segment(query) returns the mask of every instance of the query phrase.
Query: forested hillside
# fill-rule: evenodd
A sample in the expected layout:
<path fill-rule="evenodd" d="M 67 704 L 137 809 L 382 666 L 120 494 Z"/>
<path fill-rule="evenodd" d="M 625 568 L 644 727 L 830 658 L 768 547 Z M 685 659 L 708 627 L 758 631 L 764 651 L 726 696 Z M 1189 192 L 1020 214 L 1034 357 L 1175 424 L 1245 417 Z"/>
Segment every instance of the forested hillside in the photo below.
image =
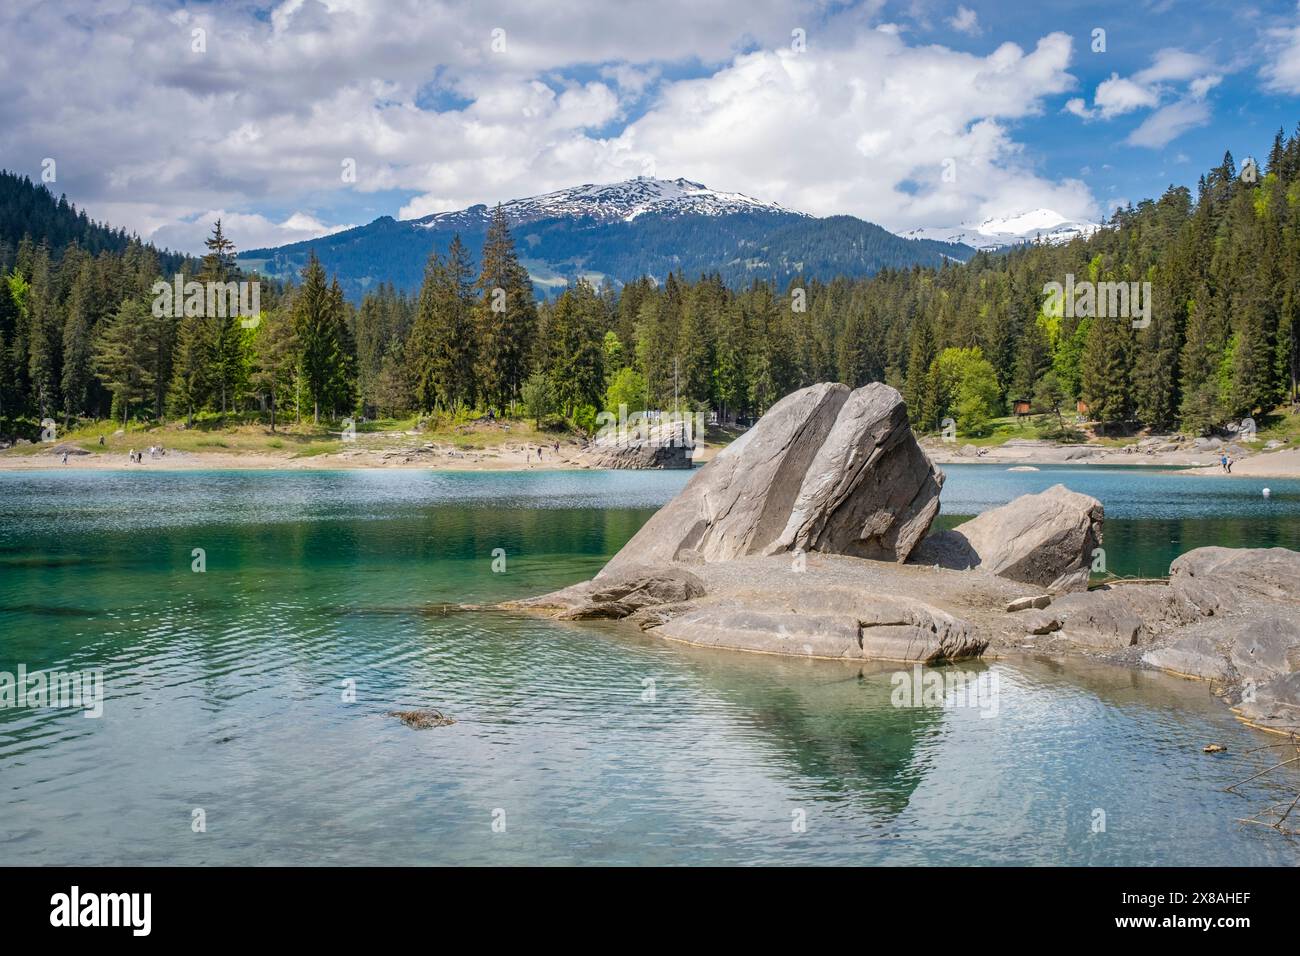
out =
<path fill-rule="evenodd" d="M 0 260 L 11 268 L 13 252 L 25 236 L 44 242 L 56 258 L 66 247 L 75 243 L 81 250 L 96 255 L 102 252 L 122 254 L 136 239 L 124 230 L 91 221 L 84 211 L 80 211 L 63 196 L 56 198 L 45 185 L 34 185 L 28 177 L 0 170 L 0 253 Z M 164 269 L 177 269 L 186 257 L 180 254 L 155 250 Z"/>
<path fill-rule="evenodd" d="M 889 382 L 904 391 L 918 428 L 932 429 L 951 416 L 963 434 L 977 435 L 1015 399 L 1030 400 L 1039 412 L 1071 412 L 1080 399 L 1104 428 L 1206 431 L 1296 398 L 1300 349 L 1300 137 L 1279 134 L 1263 169 L 1241 175 L 1230 156 L 1203 177 L 1194 193 L 1181 187 L 1116 213 L 1105 229 L 1064 246 L 1036 245 L 929 268 L 886 270 L 872 278 L 729 283 L 724 262 L 691 281 L 672 271 L 661 281 L 572 283 L 552 301 L 539 302 L 511 229 L 498 210 L 481 238 L 458 236 L 424 262 L 418 295 L 379 282 L 354 306 L 323 264 L 310 254 L 293 287 L 263 289 L 261 317 L 247 325 L 226 317 L 153 315 L 151 284 L 169 271 L 157 252 L 132 240 L 93 254 L 72 239 L 60 250 L 44 236 L 0 244 L 0 351 L 0 410 L 11 433 L 42 418 L 185 419 L 223 413 L 317 419 L 455 410 L 557 416 L 588 429 L 603 408 L 671 408 L 673 401 L 734 416 L 758 414 L 793 389 L 818 381 Z M 1150 282 L 1150 322 L 1094 317 L 1049 307 L 1049 283 Z M 221 282 L 242 276 L 218 223 L 196 277 Z M 853 252 L 833 243 L 824 250 L 827 260 Z"/>

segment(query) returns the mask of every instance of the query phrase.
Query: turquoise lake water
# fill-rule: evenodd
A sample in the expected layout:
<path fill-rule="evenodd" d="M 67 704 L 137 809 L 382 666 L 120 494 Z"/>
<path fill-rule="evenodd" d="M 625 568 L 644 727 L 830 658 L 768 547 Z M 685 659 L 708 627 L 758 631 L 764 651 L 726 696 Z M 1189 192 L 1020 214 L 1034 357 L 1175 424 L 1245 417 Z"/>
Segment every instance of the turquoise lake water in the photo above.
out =
<path fill-rule="evenodd" d="M 1278 798 L 1269 786 L 1222 790 L 1267 765 L 1270 737 L 1241 726 L 1202 684 L 1150 673 L 1019 658 L 958 669 L 997 687 L 996 707 L 894 707 L 896 669 L 694 650 L 614 625 L 571 624 L 492 612 L 446 613 L 444 603 L 486 603 L 545 591 L 589 576 L 688 478 L 682 473 L 609 472 L 443 473 L 398 470 L 329 472 L 0 472 L 0 671 L 104 669 L 104 716 L 88 720 L 74 709 L 0 708 L 0 860 L 12 864 L 519 864 L 845 863 L 868 864 L 1290 864 L 1300 862 L 1295 842 L 1234 822 Z M 994 465 L 947 466 L 945 522 L 1061 481 L 1104 501 L 1108 566 L 1122 574 L 1162 574 L 1174 555 L 1203 544 L 1300 547 L 1300 482 L 1199 478 L 1176 472 L 1086 467 L 1011 474 Z M 438 707 L 457 723 L 418 732 L 385 715 L 391 709 Z M 504 549 L 505 572 L 493 572 L 493 550 Z M 1202 754 L 1210 740 L 1229 746 L 1227 754 Z M 202 549 L 206 570 L 194 572 L 194 549 Z M 198 809 L 207 832 L 193 832 Z"/>

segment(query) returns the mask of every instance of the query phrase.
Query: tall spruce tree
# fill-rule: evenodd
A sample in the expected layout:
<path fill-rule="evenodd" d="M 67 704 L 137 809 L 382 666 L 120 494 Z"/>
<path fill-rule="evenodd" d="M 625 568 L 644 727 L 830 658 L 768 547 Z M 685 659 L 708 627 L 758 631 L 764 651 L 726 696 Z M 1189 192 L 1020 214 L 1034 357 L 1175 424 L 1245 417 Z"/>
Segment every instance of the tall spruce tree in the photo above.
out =
<path fill-rule="evenodd" d="M 94 293 L 94 265 L 88 259 L 82 263 L 68 298 L 62 340 L 63 362 L 61 387 L 63 396 L 65 428 L 73 418 L 88 413 L 90 390 L 94 380 L 93 362 L 94 346 L 92 339 L 92 297 Z"/>
<path fill-rule="evenodd" d="M 337 283 L 331 286 L 317 257 L 312 250 L 302 272 L 302 282 L 293 299 L 292 314 L 293 330 L 299 344 L 302 384 L 306 391 L 306 401 L 312 405 L 313 424 L 319 424 L 322 407 L 330 408 L 338 403 L 340 372 L 347 367 L 347 358 L 341 333 L 345 327 L 345 317 L 342 313 L 342 296 Z"/>
<path fill-rule="evenodd" d="M 139 299 L 130 299 L 123 302 L 115 314 L 104 322 L 96 337 L 94 356 L 95 373 L 104 386 L 113 396 L 114 407 L 125 429 L 132 407 L 149 399 L 153 386 L 147 330 L 150 307 Z"/>
<path fill-rule="evenodd" d="M 475 287 L 479 294 L 474 323 L 478 332 L 476 364 L 479 392 L 488 404 L 504 412 L 515 399 L 527 375 L 529 359 L 533 354 L 538 320 L 532 285 L 526 269 L 519 263 L 503 209 L 499 204 L 493 214 L 484 243 L 479 277 Z"/>
<path fill-rule="evenodd" d="M 476 363 L 474 277 L 467 250 L 457 234 L 453 239 L 445 259 L 434 252 L 428 260 L 407 355 L 413 374 L 417 396 L 422 407 L 428 409 L 440 406 L 450 409 L 473 405 L 476 398 Z"/>

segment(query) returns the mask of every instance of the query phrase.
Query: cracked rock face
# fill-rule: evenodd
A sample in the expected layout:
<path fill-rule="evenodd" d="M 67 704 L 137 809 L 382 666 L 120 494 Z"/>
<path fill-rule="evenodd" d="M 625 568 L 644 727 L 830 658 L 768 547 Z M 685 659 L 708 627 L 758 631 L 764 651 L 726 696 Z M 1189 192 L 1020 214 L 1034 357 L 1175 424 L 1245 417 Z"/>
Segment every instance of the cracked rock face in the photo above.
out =
<path fill-rule="evenodd" d="M 1024 495 L 1003 506 L 989 510 L 955 528 L 927 537 L 915 552 L 913 561 L 959 570 L 977 566 L 1011 580 L 1036 585 L 1058 592 L 1086 589 L 1095 550 L 1101 545 L 1104 510 L 1098 499 L 1071 491 L 1059 484 L 1039 494 Z"/>
<path fill-rule="evenodd" d="M 852 392 L 839 411 L 832 428 L 806 472 L 791 514 L 779 538 L 769 548 L 769 553 L 798 549 L 888 560 L 904 561 L 928 530 L 938 512 L 943 476 L 931 463 L 912 435 L 904 404 L 896 390 L 877 382 Z"/>
<path fill-rule="evenodd" d="M 632 565 L 726 560 L 763 550 L 783 529 L 807 468 L 834 424 L 835 417 L 850 391 L 841 384 L 820 384 L 781 398 L 754 426 L 702 468 L 676 497 L 658 511 L 600 572 L 600 577 Z"/>
<path fill-rule="evenodd" d="M 904 401 L 897 391 L 878 382 L 852 392 L 843 384 L 825 383 L 799 390 L 776 403 L 753 427 L 697 473 L 679 495 L 657 512 L 597 576 L 603 576 L 636 565 L 725 561 L 744 556 L 801 549 L 904 561 L 926 532 L 938 511 L 942 476 L 916 442 L 909 426 Z"/>

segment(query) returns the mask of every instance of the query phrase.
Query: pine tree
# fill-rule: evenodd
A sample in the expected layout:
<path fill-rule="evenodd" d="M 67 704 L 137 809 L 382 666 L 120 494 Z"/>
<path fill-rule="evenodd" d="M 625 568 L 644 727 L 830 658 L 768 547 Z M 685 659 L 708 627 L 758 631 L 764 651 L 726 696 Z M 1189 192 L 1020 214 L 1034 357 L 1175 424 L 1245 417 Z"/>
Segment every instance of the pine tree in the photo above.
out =
<path fill-rule="evenodd" d="M 514 401 L 527 374 L 529 357 L 533 354 L 538 321 L 531 280 L 516 256 L 513 242 L 503 210 L 499 204 L 491 220 L 484 244 L 480 274 L 475 287 L 481 295 L 476 309 L 478 386 L 480 393 L 489 405 L 503 411 Z"/>
<path fill-rule="evenodd" d="M 550 311 L 549 320 L 542 344 L 546 358 L 546 371 L 554 400 L 563 413 L 571 418 L 584 406 L 601 407 L 604 396 L 603 339 L 599 319 L 601 305 L 593 288 L 584 280 L 580 280 L 562 293 Z"/>
<path fill-rule="evenodd" d="M 277 414 L 281 401 L 281 394 L 287 389 L 294 370 L 298 348 L 291 317 L 279 308 L 262 312 L 261 320 L 254 332 L 252 373 L 249 382 L 264 395 L 264 403 L 270 414 L 270 429 L 273 434 L 277 427 Z"/>
<path fill-rule="evenodd" d="M 208 350 L 208 375 L 223 414 L 235 408 L 238 394 L 246 375 L 245 337 L 235 310 L 226 308 L 226 314 L 206 314 L 204 323 Z M 204 241 L 208 252 L 204 257 L 198 279 L 205 283 L 225 283 L 236 280 L 239 274 L 235 262 L 235 246 L 223 233 L 221 219 L 214 223 L 212 234 Z"/>
<path fill-rule="evenodd" d="M 473 275 L 467 250 L 457 234 L 453 237 L 446 260 L 434 252 L 428 260 L 408 355 L 414 374 L 418 399 L 423 408 L 431 409 L 438 405 L 451 409 L 474 404 L 476 396 L 475 361 L 475 336 Z"/>
<path fill-rule="evenodd" d="M 63 359 L 62 382 L 65 427 L 70 425 L 71 418 L 87 413 L 91 385 L 94 380 L 92 364 L 93 354 L 91 302 L 94 269 L 92 263 L 88 260 L 83 262 L 68 298 L 62 342 Z"/>
<path fill-rule="evenodd" d="M 60 406 L 59 389 L 62 330 L 63 324 L 53 284 L 52 271 L 48 248 L 42 244 L 33 262 L 30 288 L 26 296 L 27 323 L 29 336 L 27 372 L 39 417 L 44 420 Z"/>
<path fill-rule="evenodd" d="M 124 302 L 113 316 L 106 321 L 96 337 L 94 353 L 94 368 L 99 381 L 113 394 L 115 407 L 122 417 L 123 428 L 127 424 L 131 407 L 134 402 L 147 400 L 153 385 L 152 374 L 149 367 L 150 356 L 148 339 L 145 333 L 150 313 L 149 306 L 140 300 L 132 299 Z"/>
<path fill-rule="evenodd" d="M 330 369 L 327 389 L 332 416 L 337 418 L 340 412 L 353 413 L 357 404 L 356 383 L 356 347 L 349 320 L 350 307 L 346 301 L 340 284 L 336 277 L 331 282 L 328 299 L 328 314 L 334 346 L 334 354 Z"/>
<path fill-rule="evenodd" d="M 1126 423 L 1133 417 L 1131 371 L 1132 330 L 1129 318 L 1096 318 L 1091 324 L 1080 368 L 1081 393 L 1090 413 L 1099 423 L 1103 434 L 1108 423 Z"/>
<path fill-rule="evenodd" d="M 927 387 L 928 381 L 926 373 L 935 358 L 934 341 L 929 320 L 922 315 L 913 325 L 910 344 L 904 394 L 913 427 L 922 430 L 933 429 L 937 424 L 933 398 Z"/>
<path fill-rule="evenodd" d="M 364 412 L 377 408 L 378 381 L 393 333 L 391 323 L 394 306 L 394 293 L 389 283 L 381 283 L 375 292 L 365 295 L 357 313 L 354 337 L 357 344 L 358 391 Z"/>
<path fill-rule="evenodd" d="M 402 411 L 410 408 L 413 400 L 413 390 L 408 372 L 408 365 L 403 354 L 403 346 L 400 338 L 393 336 L 384 355 L 376 385 L 375 402 L 380 411 L 394 417 Z"/>
<path fill-rule="evenodd" d="M 712 403 L 712 384 L 710 371 L 714 363 L 713 332 L 710 311 L 715 305 L 712 288 L 702 283 L 686 307 L 681 333 L 678 338 L 679 350 L 679 372 L 682 395 L 690 405 L 709 407 Z"/>
<path fill-rule="evenodd" d="M 338 387 L 341 369 L 346 367 L 347 358 L 339 335 L 344 327 L 341 292 L 336 282 L 332 287 L 327 283 L 325 271 L 312 250 L 302 272 L 302 283 L 295 296 L 292 307 L 293 330 L 299 344 L 302 382 L 313 410 L 313 423 L 318 425 L 322 406 L 329 407 L 338 401 Z"/>
<path fill-rule="evenodd" d="M 210 357 L 211 351 L 205 321 L 201 316 L 185 316 L 178 320 L 175 336 L 176 342 L 172 365 L 173 369 L 169 401 L 175 412 L 184 415 L 188 424 L 193 425 L 196 413 L 203 408 L 211 391 L 210 372 Z"/>
<path fill-rule="evenodd" d="M 1223 418 L 1223 402 L 1218 383 L 1219 368 L 1228 343 L 1226 324 L 1207 286 L 1202 284 L 1190 304 L 1180 365 L 1182 372 L 1181 388 L 1183 399 L 1180 416 L 1186 426 L 1204 430 Z"/>

